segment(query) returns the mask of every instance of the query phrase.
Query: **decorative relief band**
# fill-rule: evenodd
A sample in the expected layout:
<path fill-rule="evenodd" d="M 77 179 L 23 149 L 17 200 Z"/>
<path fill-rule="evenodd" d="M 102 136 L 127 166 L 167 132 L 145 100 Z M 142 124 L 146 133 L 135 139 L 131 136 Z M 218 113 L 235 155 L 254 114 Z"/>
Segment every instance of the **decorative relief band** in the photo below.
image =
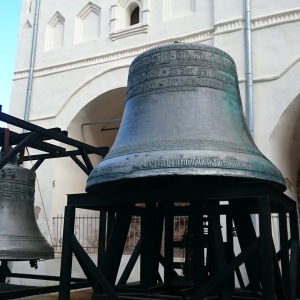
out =
<path fill-rule="evenodd" d="M 136 58 L 133 62 L 129 71 L 134 72 L 136 68 L 139 70 L 144 67 L 151 66 L 160 65 L 176 61 L 178 64 L 183 63 L 188 65 L 197 63 L 201 63 L 206 62 L 216 64 L 219 66 L 218 69 L 222 69 L 222 67 L 228 68 L 232 72 L 236 72 L 235 64 L 232 58 L 226 53 L 221 50 L 204 45 L 188 44 L 182 44 L 178 43 L 160 47 L 156 47 L 155 49 L 147 51 Z"/>
<path fill-rule="evenodd" d="M 6 194 L 13 195 L 20 194 L 25 196 L 26 195 L 34 195 L 35 191 L 34 187 L 33 186 L 25 185 L 22 181 L 19 185 L 17 182 L 13 183 L 8 181 L 9 182 L 5 182 L 1 181 L 0 183 L 1 197 Z"/>
<path fill-rule="evenodd" d="M 185 67 L 168 67 L 170 68 L 156 69 L 140 74 L 131 79 L 134 74 L 130 74 L 130 78 L 127 90 L 127 100 L 139 94 L 146 93 L 157 93 L 177 91 L 187 91 L 196 90 L 196 87 L 207 87 L 222 90 L 230 93 L 238 99 L 239 97 L 238 83 L 234 77 L 227 73 L 209 68 Z M 175 76 L 169 74 L 191 74 L 194 76 Z"/>
<path fill-rule="evenodd" d="M 228 150 L 238 152 L 248 153 L 254 155 L 260 155 L 260 151 L 255 151 L 255 149 L 252 145 L 251 150 L 247 150 L 241 145 L 236 143 L 218 140 L 211 140 L 189 139 L 180 139 L 178 140 L 167 140 L 147 141 L 143 143 L 140 143 L 117 148 L 109 151 L 108 155 L 105 156 L 104 160 L 119 156 L 132 154 L 141 152 L 156 151 L 163 151 L 183 149 L 204 150 Z"/>
<path fill-rule="evenodd" d="M 269 27 L 277 24 L 281 24 L 299 21 L 300 19 L 300 10 L 296 8 L 296 10 L 287 11 L 279 13 L 261 17 L 253 19 L 252 22 L 252 30 L 254 30 Z"/>
<path fill-rule="evenodd" d="M 147 82 L 137 85 L 130 89 L 129 87 L 127 90 L 126 97 L 126 101 L 130 100 L 135 96 L 146 93 L 146 94 L 163 93 L 183 91 L 196 91 L 196 88 L 200 87 L 204 87 L 211 88 L 224 91 L 228 93 L 232 94 L 235 99 L 239 99 L 240 97 L 239 92 L 236 87 L 231 85 L 226 82 L 221 81 L 213 79 L 205 78 L 181 77 L 179 78 L 170 78 L 163 80 L 150 80 Z"/>
<path fill-rule="evenodd" d="M 178 158 L 166 160 L 151 160 L 139 165 L 134 165 L 132 169 L 137 170 L 141 169 L 172 168 L 218 168 L 240 170 L 244 170 L 257 171 L 272 174 L 276 176 L 280 176 L 280 173 L 273 173 L 274 169 L 270 167 L 270 165 L 265 163 L 261 164 L 254 163 L 250 162 L 241 161 L 233 157 L 228 157 L 224 159 L 221 159 L 217 156 L 213 156 L 211 157 L 205 157 L 183 158 Z"/>
<path fill-rule="evenodd" d="M 142 67 L 138 72 L 131 72 L 128 86 L 135 85 L 152 79 L 176 76 L 193 76 L 201 78 L 202 77 L 215 79 L 227 82 L 234 86 L 238 84 L 237 77 L 235 72 L 228 72 L 228 70 L 217 69 L 218 65 L 212 64 L 203 63 L 198 66 L 189 65 L 185 66 L 167 66 L 159 67 L 151 69 L 147 68 L 143 69 Z"/>
<path fill-rule="evenodd" d="M 230 20 L 226 22 L 219 23 L 214 25 L 215 31 L 214 30 L 214 35 L 217 35 L 234 31 L 241 30 L 243 27 L 243 19 L 237 19 L 235 20 Z"/>
<path fill-rule="evenodd" d="M 21 242 L 25 241 L 28 242 L 29 235 L 21 235 L 9 234 L 5 234 L 1 233 L 0 237 L 0 241 L 6 241 L 8 240 L 12 242 Z M 30 236 L 30 241 L 33 242 L 38 242 L 43 241 L 45 240 L 44 236 L 40 235 L 33 235 L 33 232 Z"/>
<path fill-rule="evenodd" d="M 154 48 L 137 57 L 133 62 L 130 69 L 126 98 L 128 100 L 137 95 L 145 93 L 160 93 L 174 91 L 192 91 L 199 87 L 207 87 L 224 91 L 230 93 L 239 99 L 239 94 L 236 70 L 234 62 L 230 56 L 222 51 L 205 45 L 175 44 Z"/>
<path fill-rule="evenodd" d="M 138 24 L 138 26 L 132 26 L 121 29 L 115 31 L 110 34 L 112 41 L 116 41 L 115 40 L 138 34 L 143 34 L 148 33 L 150 26 L 147 24 Z"/>
<path fill-rule="evenodd" d="M 281 173 L 275 168 L 271 164 L 264 162 L 259 162 L 259 163 L 247 161 L 242 161 L 232 157 L 221 158 L 217 156 L 208 156 L 206 157 L 182 158 L 160 159 L 154 160 L 150 160 L 136 164 L 131 165 L 127 167 L 117 166 L 109 166 L 96 169 L 96 171 L 91 178 L 103 175 L 107 175 L 115 173 L 129 173 L 135 171 L 157 169 L 184 168 L 190 169 L 191 168 L 214 169 L 218 168 L 225 169 L 242 170 L 258 172 L 265 173 L 277 177 L 281 177 Z"/>

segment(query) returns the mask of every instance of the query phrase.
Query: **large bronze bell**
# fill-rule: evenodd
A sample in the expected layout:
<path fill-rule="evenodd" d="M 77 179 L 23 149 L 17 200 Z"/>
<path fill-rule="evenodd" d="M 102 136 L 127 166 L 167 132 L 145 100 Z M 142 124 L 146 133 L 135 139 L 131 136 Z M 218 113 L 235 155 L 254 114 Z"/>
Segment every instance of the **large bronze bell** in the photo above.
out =
<path fill-rule="evenodd" d="M 257 148 L 246 125 L 241 102 L 236 67 L 232 58 L 226 53 L 214 47 L 190 43 L 175 43 L 154 48 L 143 53 L 134 59 L 130 67 L 125 108 L 119 131 L 111 150 L 101 163 L 92 171 L 88 179 L 86 190 L 91 193 L 98 189 L 134 188 L 134 185 L 146 182 L 152 184 L 158 181 L 175 184 L 180 184 L 189 182 L 200 183 L 219 181 L 224 182 L 258 180 L 270 181 L 282 190 L 286 189 L 284 180 L 280 172 Z"/>
<path fill-rule="evenodd" d="M 10 162 L 0 170 L 0 187 L 1 191 L 0 196 L 0 260 L 26 260 L 49 259 L 54 257 L 54 250 L 41 233 L 36 222 L 34 210 L 35 176 L 34 171 L 18 166 L 16 162 Z"/>

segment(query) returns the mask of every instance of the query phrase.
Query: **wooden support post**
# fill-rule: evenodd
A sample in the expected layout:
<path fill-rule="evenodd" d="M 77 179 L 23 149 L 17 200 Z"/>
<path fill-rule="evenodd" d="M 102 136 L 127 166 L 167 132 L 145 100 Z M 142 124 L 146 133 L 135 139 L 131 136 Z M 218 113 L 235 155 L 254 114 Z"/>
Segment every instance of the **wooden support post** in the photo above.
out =
<path fill-rule="evenodd" d="M 66 206 L 65 209 L 64 223 L 63 238 L 62 250 L 61 265 L 60 276 L 59 295 L 58 300 L 69 300 L 70 298 L 71 277 L 72 265 L 72 256 L 71 237 L 74 233 L 75 213 L 75 207 L 70 206 Z"/>
<path fill-rule="evenodd" d="M 143 242 L 143 238 L 141 236 L 140 238 L 127 264 L 119 280 L 118 285 L 125 285 L 135 265 L 138 258 L 141 253 L 141 250 Z"/>
<path fill-rule="evenodd" d="M 107 281 L 114 287 L 115 283 L 125 245 L 127 236 L 131 221 L 133 208 L 133 205 L 128 205 L 126 206 L 121 206 L 117 212 L 114 224 L 108 244 L 102 266 L 102 272 Z"/>
<path fill-rule="evenodd" d="M 155 239 L 155 234 L 156 212 L 156 206 L 155 202 L 150 204 L 145 204 L 144 211 L 141 218 L 141 236 L 143 239 L 143 244 L 140 257 L 140 281 L 142 285 L 146 288 L 148 288 L 154 285 L 153 265 L 154 261 L 153 252 L 153 247 Z"/>
<path fill-rule="evenodd" d="M 4 155 L 7 155 L 9 152 L 9 134 L 10 132 L 8 128 L 5 128 L 4 131 L 4 144 L 3 151 Z"/>
<path fill-rule="evenodd" d="M 227 260 L 232 260 L 234 257 L 234 253 L 233 234 L 233 222 L 232 217 L 229 212 L 226 215 L 226 245 L 225 243 L 226 250 L 226 254 Z M 242 288 L 243 284 L 243 281 L 240 275 L 239 268 L 236 273 L 239 282 Z M 230 279 L 230 284 L 233 289 L 235 286 L 235 282 L 234 273 L 233 273 Z"/>
<path fill-rule="evenodd" d="M 279 264 L 276 253 L 275 247 L 272 239 L 273 258 L 274 274 L 274 282 L 275 292 L 277 299 L 287 300 L 286 292 L 282 278 L 281 272 Z"/>
<path fill-rule="evenodd" d="M 106 242 L 106 233 L 107 213 L 104 211 L 100 211 L 99 231 L 98 242 L 98 251 L 97 264 L 98 268 L 101 268 L 103 260 L 105 254 Z"/>
<path fill-rule="evenodd" d="M 212 250 L 212 257 L 214 265 L 215 273 L 216 274 L 224 269 L 226 265 L 226 257 L 224 244 L 222 234 L 220 221 L 219 206 L 219 201 L 212 201 L 206 203 L 207 210 L 209 226 L 208 231 L 210 242 L 210 246 Z M 230 284 L 228 278 L 221 283 L 219 293 L 219 299 L 226 300 L 231 300 Z"/>
<path fill-rule="evenodd" d="M 193 240 L 192 243 L 193 248 L 192 263 L 192 273 L 194 281 L 194 285 L 196 289 L 200 288 L 204 284 L 207 279 L 208 274 L 205 269 L 204 256 L 205 242 L 204 238 L 203 215 L 204 215 L 203 208 L 203 203 L 200 201 L 195 201 L 190 204 L 191 212 L 192 228 L 191 229 L 193 234 L 192 235 Z"/>
<path fill-rule="evenodd" d="M 281 264 L 282 278 L 285 289 L 286 295 L 289 300 L 291 299 L 290 282 L 290 276 L 289 255 L 288 235 L 287 224 L 287 218 L 286 209 L 282 206 L 281 205 L 278 209 L 279 224 L 280 242 L 281 260 Z"/>
<path fill-rule="evenodd" d="M 159 265 L 161 253 L 162 240 L 163 236 L 164 223 L 165 217 L 164 211 L 164 207 L 165 206 L 160 203 L 158 203 L 157 210 L 156 228 L 155 241 L 155 263 L 154 268 L 156 275 L 157 281 L 161 283 L 162 283 L 162 279 L 159 273 Z"/>
<path fill-rule="evenodd" d="M 90 283 L 90 284 L 94 284 L 94 282 L 96 282 L 98 287 L 102 287 L 101 288 L 106 295 L 107 299 L 112 300 L 118 300 L 118 298 L 113 288 L 113 287 L 106 279 L 100 271 L 95 265 L 92 260 L 79 243 L 74 235 L 72 235 L 70 241 L 73 251 L 79 263 L 87 277 Z"/>
<path fill-rule="evenodd" d="M 110 238 L 111 234 L 115 219 L 115 212 L 113 211 L 109 211 L 107 214 L 107 243 L 109 243 Z"/>
<path fill-rule="evenodd" d="M 173 203 L 167 203 L 165 206 L 165 231 L 164 252 L 164 284 L 168 284 L 172 278 L 174 273 L 173 263 L 174 255 L 173 250 L 174 228 L 174 215 L 173 211 L 174 205 Z"/>
<path fill-rule="evenodd" d="M 273 243 L 271 229 L 271 218 L 270 199 L 267 197 L 259 197 L 258 200 L 259 222 L 260 242 L 260 248 L 259 246 L 260 254 L 261 276 L 262 294 L 264 300 L 276 299 L 275 294 L 274 270 Z"/>
<path fill-rule="evenodd" d="M 233 200 L 229 200 L 229 207 L 233 218 L 236 231 L 240 246 L 242 251 L 250 244 L 257 239 L 255 231 L 251 218 L 250 213 L 240 199 L 235 201 Z M 260 276 L 261 274 L 259 266 L 259 253 L 257 252 L 245 262 L 245 265 L 249 281 L 248 289 L 255 291 L 261 291 L 260 284 Z"/>
<path fill-rule="evenodd" d="M 78 149 L 81 154 L 83 160 L 89 173 L 93 170 L 94 167 L 93 166 L 87 154 L 86 148 L 85 150 L 83 147 L 78 147 Z"/>
<path fill-rule="evenodd" d="M 191 298 L 191 300 L 197 300 L 202 299 L 205 297 L 220 285 L 229 275 L 233 273 L 235 269 L 236 269 L 242 264 L 250 258 L 253 254 L 255 252 L 258 250 L 258 246 L 259 244 L 258 239 L 256 239 L 232 260 L 224 269 L 219 272 L 214 276 L 197 291 L 195 292 Z M 190 292 L 190 289 L 185 290 L 187 291 L 182 290 L 182 292 L 184 296 L 186 292 Z"/>
<path fill-rule="evenodd" d="M 1 261 L 0 270 L 0 283 L 6 283 L 6 278 L 10 276 L 8 274 L 12 273 L 11 272 L 8 266 L 8 262 L 7 260 L 3 260 Z"/>
<path fill-rule="evenodd" d="M 291 212 L 290 211 L 289 217 L 290 215 L 290 225 L 291 239 L 290 260 L 290 296 L 292 300 L 296 299 L 296 296 L 300 298 L 300 295 L 297 293 L 300 285 L 300 273 L 299 269 L 300 267 L 299 248 L 299 227 L 298 223 L 297 206 L 295 203 L 295 211 Z"/>
<path fill-rule="evenodd" d="M 141 255 L 141 284 L 147 289 L 156 285 L 158 280 L 158 270 L 160 253 L 161 243 L 163 224 L 163 216 L 161 206 L 157 207 L 155 203 L 150 203 L 145 205 L 145 210 L 142 216 L 141 225 L 141 235 L 143 239 L 143 243 Z"/>

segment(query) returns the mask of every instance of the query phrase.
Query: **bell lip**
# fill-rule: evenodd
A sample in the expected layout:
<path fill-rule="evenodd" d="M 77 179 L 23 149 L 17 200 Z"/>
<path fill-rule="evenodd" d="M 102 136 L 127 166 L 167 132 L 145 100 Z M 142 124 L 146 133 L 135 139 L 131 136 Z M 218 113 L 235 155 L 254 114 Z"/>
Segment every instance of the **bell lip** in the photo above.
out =
<path fill-rule="evenodd" d="M 122 179 L 127 180 L 145 180 L 157 180 L 158 177 L 163 180 L 170 179 L 168 180 L 178 181 L 182 178 L 190 178 L 198 184 L 218 182 L 221 179 L 228 183 L 228 178 L 232 181 L 259 180 L 274 183 L 280 191 L 286 191 L 285 181 L 279 169 L 270 161 L 263 156 L 252 155 L 248 155 L 245 161 L 242 154 L 236 152 L 234 159 L 227 159 L 227 153 L 222 151 L 220 153 L 215 152 L 215 158 L 213 162 L 204 160 L 192 161 L 193 160 L 185 161 L 186 157 L 182 156 L 178 161 L 175 159 L 182 151 L 174 151 L 164 155 L 160 151 L 156 151 L 144 161 L 143 156 L 133 157 L 134 164 L 129 162 L 128 156 L 121 156 L 116 159 L 110 159 L 102 161 L 89 175 L 86 186 L 86 192 L 97 190 L 92 186 L 107 185 L 114 185 L 118 186 Z M 199 157 L 206 158 L 205 152 L 194 151 L 194 153 L 189 152 L 188 158 Z M 168 161 L 174 159 L 173 165 L 167 165 Z M 156 164 L 150 164 L 153 160 Z M 218 164 L 224 161 L 224 165 Z M 165 158 L 160 160 L 160 156 Z"/>
<path fill-rule="evenodd" d="M 42 251 L 36 251 L 28 249 L 25 251 L 29 253 L 21 253 L 23 252 L 21 251 L 25 249 L 16 249 L 14 250 L 0 250 L 0 260 L 20 261 L 35 260 L 42 260 L 55 259 L 54 250 L 55 249 Z"/>
<path fill-rule="evenodd" d="M 87 193 L 115 192 L 116 190 L 119 192 L 129 192 L 133 189 L 138 188 L 140 184 L 144 184 L 146 188 L 154 189 L 156 185 L 164 185 L 167 181 L 169 185 L 176 187 L 180 184 L 180 189 L 185 188 L 187 189 L 192 186 L 197 185 L 197 188 L 203 186 L 220 184 L 218 185 L 237 185 L 243 183 L 252 183 L 256 182 L 263 183 L 267 183 L 280 192 L 285 192 L 287 188 L 283 178 L 276 178 L 277 180 L 264 178 L 239 176 L 215 175 L 201 174 L 187 175 L 167 174 L 154 175 L 143 177 L 124 177 L 112 180 L 98 181 L 96 177 L 87 182 L 86 189 Z M 181 184 L 182 179 L 186 184 Z"/>
<path fill-rule="evenodd" d="M 7 239 L 0 239 L 0 260 L 24 261 L 27 260 L 40 260 L 53 259 L 55 256 L 54 249 L 48 241 L 42 236 L 31 236 L 26 238 L 25 234 L 21 236 L 9 235 L 5 235 Z"/>

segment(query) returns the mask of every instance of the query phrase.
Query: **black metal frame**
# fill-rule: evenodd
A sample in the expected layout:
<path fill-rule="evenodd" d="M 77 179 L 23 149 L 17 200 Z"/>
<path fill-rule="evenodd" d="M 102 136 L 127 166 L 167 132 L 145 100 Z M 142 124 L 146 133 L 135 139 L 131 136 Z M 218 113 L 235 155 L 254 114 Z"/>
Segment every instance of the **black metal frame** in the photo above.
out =
<path fill-rule="evenodd" d="M 126 193 L 110 192 L 100 192 L 96 194 L 81 194 L 69 195 L 65 211 L 64 234 L 60 277 L 11 273 L 3 260 L 0 267 L 0 296 L 9 299 L 52 292 L 59 290 L 59 300 L 70 300 L 70 290 L 90 286 L 94 290 L 93 299 L 134 299 L 139 300 L 152 298 L 161 299 L 240 299 L 281 299 L 294 300 L 299 293 L 296 286 L 300 287 L 299 276 L 300 263 L 299 256 L 299 243 L 298 212 L 296 202 L 286 196 L 265 182 L 250 182 L 246 183 L 205 186 L 199 186 L 187 189 L 171 189 L 167 188 L 144 190 L 137 189 Z M 85 173 L 89 174 L 93 167 L 88 157 L 91 152 L 103 156 L 109 151 L 107 147 L 96 148 L 67 137 L 67 133 L 58 128 L 46 129 L 3 113 L 0 108 L 0 120 L 30 132 L 16 134 L 0 127 L 0 146 L 16 145 L 10 152 L 5 154 L 0 161 L 0 169 L 26 147 L 38 149 L 46 153 L 29 157 L 24 155 L 23 160 L 37 160 L 32 169 L 37 169 L 45 159 L 70 156 Z M 192 217 L 192 243 L 193 257 L 190 276 L 178 276 L 173 258 L 173 218 L 178 215 L 188 215 Z M 75 212 L 77 208 L 96 210 L 100 212 L 98 262 L 96 266 L 75 238 L 74 231 Z M 118 283 L 116 279 L 131 218 L 134 215 L 141 216 L 142 224 L 141 237 Z M 13 287 L 8 292 L 5 283 L 5 277 L 16 277 L 60 281 L 59 286 L 43 287 Z M 276 253 L 271 232 L 271 213 L 279 213 L 280 251 Z M 140 282 L 128 285 L 127 281 L 139 255 L 141 264 Z M 87 280 L 71 278 L 73 253 L 86 276 Z M 232 226 L 233 221 L 242 251 L 236 257 L 233 251 Z M 219 220 L 221 215 L 226 216 L 227 228 L 227 240 L 224 244 Z M 78 149 L 67 152 L 65 148 L 45 142 L 52 139 L 73 146 Z M 250 216 L 257 215 L 259 220 L 259 235 L 258 237 Z M 208 236 L 203 235 L 203 219 L 205 215 L 209 219 Z M 250 283 L 245 284 L 239 270 L 243 263 Z M 165 255 L 160 254 L 163 227 L 165 231 Z M 238 291 L 233 284 L 233 273 L 237 275 L 241 287 Z M 210 263 L 205 265 L 203 252 L 207 248 Z M 164 267 L 164 279 L 159 275 L 158 270 L 159 263 Z M 175 206 L 176 202 L 186 202 L 187 206 Z M 81 154 L 84 164 L 76 156 Z M 134 205 L 143 202 L 143 207 Z M 279 265 L 281 261 L 281 271 Z"/>
<path fill-rule="evenodd" d="M 0 161 L 0 169 L 4 166 L 15 156 L 20 153 L 24 152 L 25 147 L 33 148 L 45 152 L 41 154 L 29 156 L 24 155 L 21 161 L 37 161 L 32 168 L 35 170 L 42 164 L 45 159 L 64 157 L 69 157 L 88 175 L 94 168 L 87 154 L 97 154 L 103 157 L 108 153 L 108 147 L 95 147 L 68 137 L 68 133 L 58 128 L 46 129 L 37 125 L 27 122 L 2 112 L 0 107 L 0 120 L 7 123 L 23 129 L 29 132 L 19 134 L 12 131 L 8 132 L 6 128 L 0 128 L 0 147 L 15 145 L 9 152 L 4 155 Z M 50 140 L 54 140 L 73 147 L 77 150 L 66 151 L 66 148 L 46 142 L 44 142 Z M 79 155 L 83 158 L 83 162 L 76 157 Z"/>
<path fill-rule="evenodd" d="M 94 147 L 76 140 L 68 137 L 68 133 L 58 128 L 46 129 L 22 120 L 2 112 L 0 104 L 0 121 L 2 121 L 20 128 L 26 131 L 25 133 L 18 133 L 11 131 L 6 128 L 0 128 L 0 147 L 2 147 L 4 154 L 0 160 L 0 169 L 2 168 L 17 155 L 21 153 L 20 161 L 36 161 L 32 168 L 35 171 L 46 159 L 64 157 L 70 157 L 87 175 L 91 172 L 93 167 L 87 154 L 96 154 L 104 157 L 108 151 L 108 147 Z M 0 299 L 14 299 L 29 296 L 55 292 L 59 291 L 59 285 L 41 287 L 31 286 L 22 286 L 6 284 L 6 278 L 13 277 L 53 281 L 60 282 L 60 276 L 37 275 L 12 273 L 8 267 L 6 260 L 2 260 L 0 267 Z M 77 289 L 87 287 L 91 284 L 86 279 L 76 278 L 71 278 L 70 289 Z M 24 154 L 25 147 L 27 147 L 39 150 L 41 154 L 29 156 Z M 76 148 L 67 152 L 66 148 L 49 143 L 50 139 Z M 9 149 L 10 145 L 15 147 Z M 82 160 L 76 156 L 81 156 Z"/>
<path fill-rule="evenodd" d="M 250 182 L 245 183 L 206 186 L 184 189 L 137 190 L 126 193 L 110 192 L 99 192 L 95 194 L 76 194 L 68 196 L 68 202 L 65 210 L 64 235 L 62 253 L 59 300 L 70 300 L 70 277 L 72 266 L 72 256 L 75 255 L 93 289 L 93 299 L 126 299 L 139 300 L 152 298 L 159 299 L 227 299 L 269 299 L 295 300 L 299 283 L 299 243 L 298 212 L 296 202 L 277 190 L 267 182 Z M 97 266 L 92 262 L 74 236 L 74 222 L 76 208 L 81 208 L 101 211 L 101 219 L 108 213 L 111 217 L 112 229 L 106 238 L 105 233 L 105 223 L 100 221 L 99 236 L 99 254 Z M 176 265 L 173 261 L 173 217 L 179 215 L 191 215 L 193 221 L 191 242 L 193 254 L 191 273 L 187 276 L 179 276 L 175 270 Z M 141 216 L 142 227 L 140 239 L 118 283 L 116 279 L 123 250 L 132 215 Z M 276 253 L 271 231 L 271 213 L 279 213 L 280 251 Z M 140 282 L 128 285 L 127 280 L 140 254 Z M 238 255 L 234 256 L 233 245 L 232 228 L 233 221 L 241 249 Z M 227 241 L 223 241 L 220 223 L 220 215 L 226 216 L 227 228 Z M 244 282 L 238 267 L 245 265 L 249 283 Z M 253 214 L 259 218 L 259 235 L 257 236 L 252 220 Z M 208 236 L 203 235 L 203 216 L 208 218 Z M 237 290 L 234 286 L 234 273 L 237 275 L 241 288 Z M 164 278 L 162 279 L 158 272 L 159 263 L 164 267 Z M 204 262 L 204 248 L 208 249 L 209 263 Z M 165 249 L 164 256 L 160 254 L 161 241 L 164 245 Z M 176 202 L 186 202 L 187 206 L 175 206 Z M 165 240 L 162 241 L 163 226 L 165 231 Z M 290 231 L 290 238 L 288 238 L 288 226 Z M 143 207 L 134 204 L 143 203 Z"/>

